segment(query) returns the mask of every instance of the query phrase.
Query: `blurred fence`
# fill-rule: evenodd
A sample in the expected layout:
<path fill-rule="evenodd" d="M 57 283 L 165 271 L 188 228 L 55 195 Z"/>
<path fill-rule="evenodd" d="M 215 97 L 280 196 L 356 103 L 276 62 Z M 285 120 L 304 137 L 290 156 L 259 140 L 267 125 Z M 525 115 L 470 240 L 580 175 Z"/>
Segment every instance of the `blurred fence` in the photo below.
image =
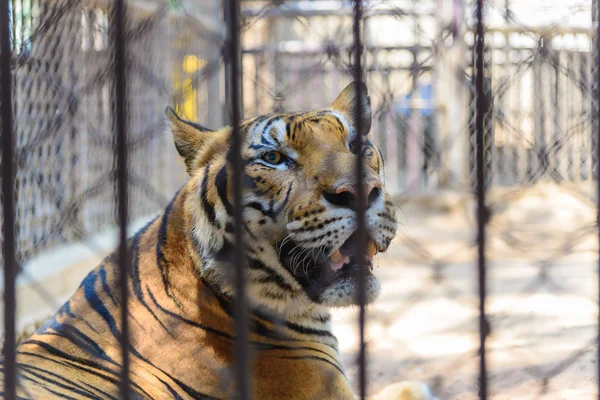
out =
<path fill-rule="evenodd" d="M 369 2 L 365 10 L 364 55 L 364 72 L 375 114 L 372 134 L 387 156 L 391 188 L 397 190 L 459 188 L 474 184 L 474 89 L 471 70 L 474 54 L 472 25 L 461 17 L 444 24 L 446 17 L 436 1 L 391 1 L 387 2 Z M 578 27 L 561 27 L 557 29 L 526 27 L 511 19 L 508 13 L 502 25 L 487 27 L 487 85 L 493 110 L 488 120 L 488 178 L 496 185 L 516 185 L 546 180 L 582 181 L 591 177 L 591 30 Z M 352 10 L 350 4 L 341 6 L 335 1 L 304 2 L 292 1 L 280 5 L 266 1 L 247 1 L 243 12 L 246 17 L 244 60 L 246 114 L 255 115 L 274 109 L 307 109 L 335 96 L 347 82 L 352 59 L 351 23 Z"/>
<path fill-rule="evenodd" d="M 80 240 L 115 225 L 115 196 L 112 178 L 114 173 L 113 156 L 114 141 L 111 111 L 115 93 L 111 83 L 114 69 L 108 34 L 110 1 L 66 1 L 16 0 L 10 3 L 13 18 L 14 120 L 18 166 L 16 184 L 18 254 L 23 261 L 43 250 L 65 242 Z M 219 82 L 209 79 L 211 70 L 220 65 L 220 43 L 224 34 L 210 17 L 179 12 L 160 2 L 130 2 L 128 29 L 129 96 L 131 105 L 129 150 L 132 211 L 131 219 L 147 216 L 160 210 L 185 179 L 179 159 L 172 145 L 172 138 L 164 130 L 164 108 L 172 102 L 181 114 L 190 119 L 220 123 Z"/>
<path fill-rule="evenodd" d="M 591 383 L 590 370 L 563 373 L 579 360 L 594 364 L 595 326 L 589 322 L 597 307 L 595 282 L 596 238 L 594 178 L 594 59 L 591 9 L 587 10 L 590 24 L 527 24 L 515 16 L 515 8 L 526 6 L 508 1 L 486 2 L 485 89 L 490 112 L 485 116 L 485 178 L 488 191 L 490 280 L 492 343 L 491 392 L 519 394 L 528 375 L 535 381 L 535 392 L 541 397 L 575 379 Z M 443 333 L 459 339 L 477 332 L 474 294 L 475 220 L 471 198 L 476 182 L 475 138 L 474 31 L 473 2 L 392 0 L 364 2 L 363 65 L 373 109 L 372 139 L 382 148 L 387 162 L 388 187 L 408 215 L 391 258 L 409 277 L 402 283 L 399 297 L 387 296 L 396 303 L 393 313 L 374 311 L 373 327 L 389 318 L 405 328 L 423 325 L 414 337 L 399 335 L 409 348 L 421 337 L 453 347 L 450 356 L 415 352 L 396 363 L 377 358 L 372 364 L 396 369 L 395 379 L 411 377 L 433 381 L 441 398 L 470 398 L 478 395 L 473 364 L 478 356 L 476 347 L 439 339 Z M 108 38 L 110 0 L 11 0 L 16 178 L 16 232 L 18 256 L 22 263 L 65 242 L 86 241 L 90 236 L 116 225 L 112 112 L 114 64 Z M 169 136 L 163 132 L 164 107 L 173 103 L 182 116 L 213 128 L 227 122 L 225 29 L 219 3 L 213 1 L 128 1 L 129 140 L 131 219 L 144 218 L 159 211 L 187 177 Z M 352 3 L 344 1 L 323 0 L 315 1 L 241 1 L 244 116 L 283 110 L 302 110 L 327 106 L 351 79 L 353 62 Z M 585 309 L 571 325 L 555 322 L 569 316 L 570 309 L 547 318 L 536 313 L 547 304 L 558 310 L 565 297 L 574 310 Z M 443 214 L 429 200 L 457 196 L 461 198 Z M 531 306 L 532 313 L 508 319 L 506 313 Z M 536 343 L 550 346 L 529 351 Z M 416 373 L 415 364 L 427 371 Z M 414 318 L 417 309 L 424 317 Z"/>
<path fill-rule="evenodd" d="M 12 2 L 16 128 L 19 157 L 18 186 L 19 253 L 29 257 L 36 251 L 88 235 L 114 224 L 112 187 L 107 179 L 111 166 L 110 105 L 111 97 L 107 2 L 87 2 L 20 0 Z M 456 19 L 444 25 L 446 17 L 435 2 L 372 2 L 365 8 L 364 71 L 374 109 L 372 135 L 387 157 L 388 185 L 393 192 L 441 188 L 464 189 L 474 185 L 474 93 L 470 70 L 473 58 L 473 34 L 467 20 Z M 583 181 L 591 179 L 591 30 L 582 28 L 538 29 L 511 23 L 507 16 L 506 25 L 489 28 L 487 52 L 489 99 L 494 108 L 488 119 L 487 177 L 492 185 L 510 186 L 547 181 Z M 174 103 L 183 116 L 216 127 L 224 122 L 222 46 L 224 31 L 217 28 L 218 10 L 207 5 L 193 15 L 156 2 L 131 2 L 131 83 L 133 164 L 132 168 L 133 200 L 137 205 L 132 218 L 150 214 L 181 184 L 176 155 L 162 129 L 164 104 Z M 244 114 L 249 116 L 276 110 L 299 110 L 322 106 L 348 83 L 352 52 L 352 6 L 333 1 L 275 3 L 263 1 L 243 1 Z"/>

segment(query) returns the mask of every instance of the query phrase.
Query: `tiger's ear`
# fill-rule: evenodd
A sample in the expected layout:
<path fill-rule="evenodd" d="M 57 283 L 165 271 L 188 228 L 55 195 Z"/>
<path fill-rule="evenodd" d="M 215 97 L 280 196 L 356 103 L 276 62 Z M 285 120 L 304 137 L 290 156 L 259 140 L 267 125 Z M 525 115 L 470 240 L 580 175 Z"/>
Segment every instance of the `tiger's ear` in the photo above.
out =
<path fill-rule="evenodd" d="M 193 174 L 193 162 L 198 152 L 214 131 L 195 123 L 180 118 L 175 112 L 172 107 L 168 106 L 165 111 L 169 126 L 174 138 L 175 147 L 180 155 L 184 158 L 187 168 L 188 173 Z"/>
<path fill-rule="evenodd" d="M 360 105 L 360 110 L 362 114 L 362 134 L 367 135 L 371 126 L 371 112 L 370 99 L 368 95 L 368 90 L 366 86 L 363 82 L 353 82 L 346 87 L 332 104 L 331 108 L 339 112 L 347 118 L 352 125 L 356 128 L 356 108 L 357 100 L 356 93 L 357 85 L 360 85 L 361 98 L 358 101 Z"/>

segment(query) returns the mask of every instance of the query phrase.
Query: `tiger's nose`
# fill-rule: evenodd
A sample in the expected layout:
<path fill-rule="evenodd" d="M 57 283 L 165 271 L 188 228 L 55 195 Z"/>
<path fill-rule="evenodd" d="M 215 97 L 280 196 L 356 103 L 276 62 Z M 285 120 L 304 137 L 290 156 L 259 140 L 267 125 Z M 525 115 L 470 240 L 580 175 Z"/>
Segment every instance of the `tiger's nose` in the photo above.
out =
<path fill-rule="evenodd" d="M 336 206 L 356 210 L 358 205 L 357 194 L 357 185 L 349 184 L 341 184 L 334 188 L 333 191 L 323 191 L 322 194 L 326 201 Z M 381 194 L 382 188 L 381 180 L 371 180 L 363 185 L 364 191 L 367 197 L 366 200 L 366 209 L 369 209 Z"/>

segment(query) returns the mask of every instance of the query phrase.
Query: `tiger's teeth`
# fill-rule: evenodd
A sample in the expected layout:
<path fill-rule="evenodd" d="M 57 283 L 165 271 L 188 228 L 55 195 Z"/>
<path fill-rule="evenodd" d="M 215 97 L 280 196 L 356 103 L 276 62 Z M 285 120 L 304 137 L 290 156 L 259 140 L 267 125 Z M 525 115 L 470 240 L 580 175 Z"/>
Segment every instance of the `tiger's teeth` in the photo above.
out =
<path fill-rule="evenodd" d="M 373 259 L 375 255 L 377 252 L 377 247 L 375 243 L 371 240 L 369 240 L 367 244 L 366 253 L 368 260 L 373 261 Z"/>
<path fill-rule="evenodd" d="M 339 263 L 344 257 L 341 253 L 339 249 L 338 248 L 331 256 L 331 261 L 335 263 Z"/>

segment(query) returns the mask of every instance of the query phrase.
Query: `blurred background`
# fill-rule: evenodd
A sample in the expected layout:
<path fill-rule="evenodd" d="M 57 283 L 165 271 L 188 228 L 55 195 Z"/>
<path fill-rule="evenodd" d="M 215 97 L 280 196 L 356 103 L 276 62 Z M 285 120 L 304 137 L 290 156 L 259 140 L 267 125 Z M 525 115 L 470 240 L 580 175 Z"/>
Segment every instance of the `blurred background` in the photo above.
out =
<path fill-rule="evenodd" d="M 485 116 L 485 180 L 490 217 L 487 226 L 488 293 L 487 307 L 491 333 L 488 340 L 489 391 L 493 399 L 596 399 L 598 291 L 598 234 L 595 185 L 597 161 L 593 156 L 597 129 L 594 38 L 596 0 L 486 0 L 485 87 L 491 111 Z M 364 0 L 363 38 L 364 72 L 374 112 L 370 139 L 381 147 L 387 162 L 387 186 L 399 208 L 400 230 L 388 254 L 379 257 L 375 272 L 382 278 L 383 296 L 368 312 L 370 392 L 403 378 L 428 381 L 441 399 L 477 399 L 478 348 L 479 344 L 476 248 L 474 88 L 474 4 L 467 0 Z M 12 21 L 13 85 L 16 166 L 17 253 L 21 268 L 17 282 L 18 328 L 25 337 L 69 297 L 90 269 L 118 244 L 114 187 L 113 54 L 108 35 L 112 0 L 9 0 Z M 187 176 L 164 125 L 164 106 L 172 104 L 183 117 L 215 129 L 229 122 L 227 28 L 220 0 L 128 0 L 127 29 L 131 227 L 132 233 L 162 210 Z M 292 111 L 326 107 L 352 79 L 352 2 L 335 0 L 241 1 L 243 110 L 245 117 L 275 111 Z M 334 327 L 350 377 L 356 377 L 357 310 L 335 310 Z"/>

